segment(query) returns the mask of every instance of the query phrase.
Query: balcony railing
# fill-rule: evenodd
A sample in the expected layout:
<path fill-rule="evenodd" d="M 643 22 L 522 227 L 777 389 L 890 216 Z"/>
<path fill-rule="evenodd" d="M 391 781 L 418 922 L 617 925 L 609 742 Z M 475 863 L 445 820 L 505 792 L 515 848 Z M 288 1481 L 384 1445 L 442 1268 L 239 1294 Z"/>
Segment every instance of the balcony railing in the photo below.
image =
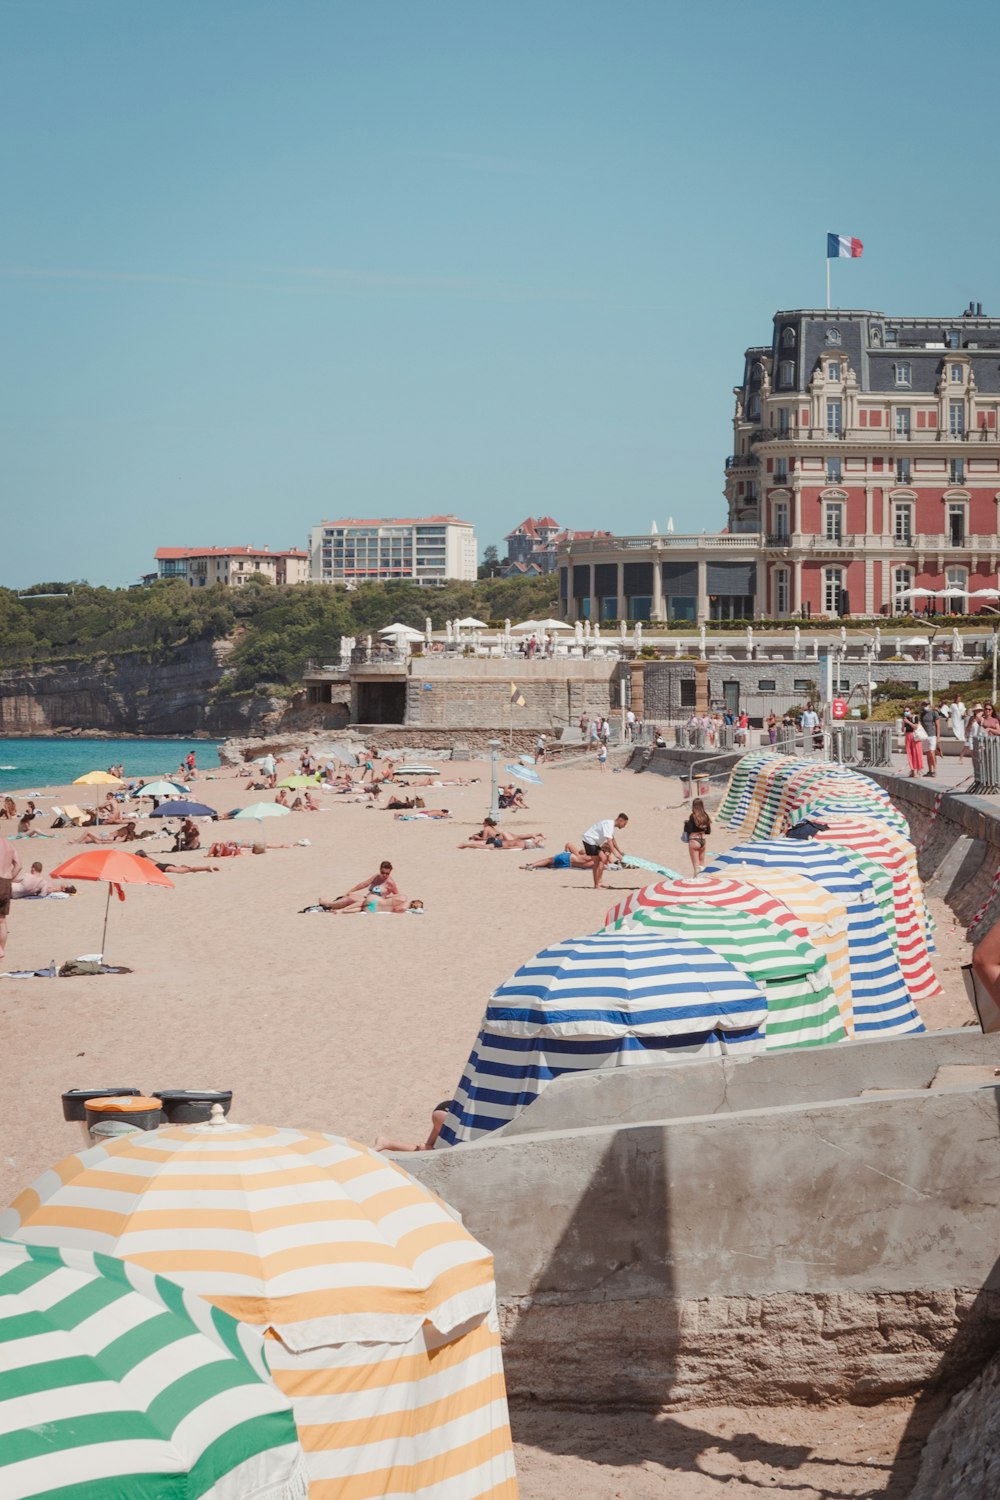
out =
<path fill-rule="evenodd" d="M 788 548 L 791 544 L 791 535 L 787 532 L 768 533 L 765 538 L 765 546 L 769 548 Z"/>
<path fill-rule="evenodd" d="M 740 455 L 730 455 L 726 458 L 725 465 L 726 470 L 739 469 L 755 469 L 759 467 L 759 459 L 756 455 L 750 454 L 742 454 Z"/>
<path fill-rule="evenodd" d="M 627 536 L 583 540 L 567 544 L 559 553 L 560 560 L 565 563 L 593 553 L 611 553 L 625 551 L 660 551 L 680 549 L 696 551 L 711 550 L 758 549 L 761 541 L 760 534 L 755 531 L 743 533 L 709 534 L 691 534 L 669 533 L 657 535 Z"/>
<path fill-rule="evenodd" d="M 947 428 L 912 429 L 908 432 L 897 432 L 892 428 L 868 427 L 845 427 L 833 433 L 819 428 L 801 428 L 785 433 L 772 429 L 758 429 L 749 435 L 752 444 L 786 442 L 796 445 L 804 443 L 819 445 L 834 442 L 861 442 L 882 447 L 894 444 L 928 446 L 940 443 L 971 445 L 994 444 L 1000 441 L 1000 432 L 996 429 L 978 428 L 959 433 L 952 433 Z"/>

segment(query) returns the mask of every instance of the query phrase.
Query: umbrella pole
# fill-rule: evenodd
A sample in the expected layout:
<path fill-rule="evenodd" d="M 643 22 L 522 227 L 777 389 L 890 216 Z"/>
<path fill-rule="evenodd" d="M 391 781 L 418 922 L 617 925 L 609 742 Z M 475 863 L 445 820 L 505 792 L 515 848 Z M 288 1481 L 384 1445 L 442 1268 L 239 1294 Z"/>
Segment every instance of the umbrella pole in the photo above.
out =
<path fill-rule="evenodd" d="M 103 962 L 106 943 L 106 937 L 112 889 L 112 883 L 108 882 L 108 889 L 104 922 L 102 937 L 101 956 Z"/>

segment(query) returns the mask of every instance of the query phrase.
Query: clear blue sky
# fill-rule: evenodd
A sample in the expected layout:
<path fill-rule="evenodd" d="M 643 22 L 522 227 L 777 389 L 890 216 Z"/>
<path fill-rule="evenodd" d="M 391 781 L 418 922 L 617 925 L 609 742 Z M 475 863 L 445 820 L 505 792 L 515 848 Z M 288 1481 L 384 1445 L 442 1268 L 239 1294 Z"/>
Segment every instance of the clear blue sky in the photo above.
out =
<path fill-rule="evenodd" d="M 666 0 L 169 0 L 6 0 L 0 8 L 0 369 L 1 583 L 76 577 L 123 584 L 149 568 L 156 544 L 304 545 L 308 526 L 327 516 L 452 511 L 476 523 L 481 548 L 528 514 L 551 513 L 563 524 L 642 531 L 672 515 L 678 530 L 721 527 L 723 466 L 743 347 L 767 339 L 775 308 L 823 305 L 826 231 L 860 236 L 865 258 L 833 265 L 835 302 L 896 312 L 959 313 L 972 297 L 1000 314 L 995 98 L 988 74 L 1000 30 L 998 7 L 978 0 L 952 11 L 922 0 L 676 5 Z"/>

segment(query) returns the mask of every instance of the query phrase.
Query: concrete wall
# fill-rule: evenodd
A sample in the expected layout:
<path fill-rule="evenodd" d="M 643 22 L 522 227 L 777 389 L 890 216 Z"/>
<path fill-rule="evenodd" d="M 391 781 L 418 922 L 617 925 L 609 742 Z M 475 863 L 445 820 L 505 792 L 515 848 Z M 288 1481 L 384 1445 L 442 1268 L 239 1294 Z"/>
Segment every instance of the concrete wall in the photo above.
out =
<path fill-rule="evenodd" d="M 1000 1065 L 1000 1036 L 983 1036 L 979 1029 L 962 1028 L 915 1036 L 902 1042 L 862 1041 L 843 1046 L 662 1066 L 645 1066 L 567 1075 L 548 1084 L 537 1100 L 497 1133 L 496 1139 L 537 1133 L 714 1114 L 859 1097 L 871 1090 L 922 1090 L 930 1087 L 941 1068 L 982 1068 Z"/>
<path fill-rule="evenodd" d="M 506 1137 L 406 1158 L 406 1167 L 461 1211 L 467 1227 L 495 1253 L 511 1395 L 573 1405 L 687 1405 L 715 1401 L 870 1400 L 915 1390 L 933 1377 L 961 1383 L 1000 1342 L 1000 1128 L 997 1087 L 950 1092 L 915 1092 Z"/>
<path fill-rule="evenodd" d="M 606 713 L 611 710 L 618 663 L 600 659 L 572 660 L 561 658 L 537 660 L 427 657 L 411 661 L 406 682 L 406 726 L 418 728 L 446 728 L 460 730 L 491 728 L 506 731 L 509 722 L 516 728 L 552 733 L 577 721 L 582 713 Z M 525 701 L 524 707 L 509 705 L 512 681 Z"/>

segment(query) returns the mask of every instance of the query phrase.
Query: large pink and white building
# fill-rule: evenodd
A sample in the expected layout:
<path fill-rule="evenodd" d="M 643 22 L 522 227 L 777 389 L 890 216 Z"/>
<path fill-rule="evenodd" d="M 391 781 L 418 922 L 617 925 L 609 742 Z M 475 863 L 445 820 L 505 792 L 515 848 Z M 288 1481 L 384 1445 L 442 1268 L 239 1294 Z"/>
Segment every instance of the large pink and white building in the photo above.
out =
<path fill-rule="evenodd" d="M 890 317 L 873 311 L 807 310 L 777 312 L 770 343 L 746 350 L 742 383 L 735 388 L 732 451 L 726 462 L 727 529 L 715 534 L 621 537 L 596 545 L 560 544 L 561 596 L 569 617 L 707 620 L 746 617 L 886 615 L 929 606 L 913 589 L 952 593 L 929 607 L 963 613 L 984 607 L 975 591 L 997 588 L 1000 553 L 1000 322 L 973 304 L 957 318 Z"/>

